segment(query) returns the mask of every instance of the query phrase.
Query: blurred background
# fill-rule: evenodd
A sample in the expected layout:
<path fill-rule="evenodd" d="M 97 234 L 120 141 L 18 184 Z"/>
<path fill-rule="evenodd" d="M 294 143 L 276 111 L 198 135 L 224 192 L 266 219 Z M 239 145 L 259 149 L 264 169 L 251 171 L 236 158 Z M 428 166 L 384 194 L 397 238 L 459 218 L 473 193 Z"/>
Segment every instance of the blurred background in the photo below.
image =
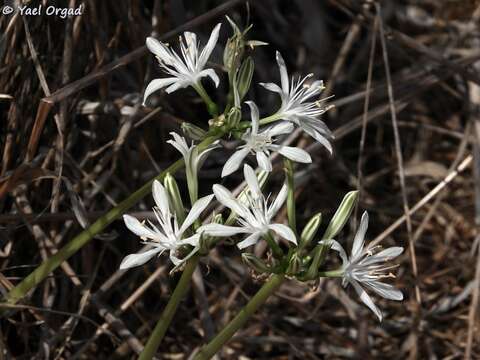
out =
<path fill-rule="evenodd" d="M 222 351 L 220 359 L 341 359 L 345 358 L 438 359 L 480 358 L 478 310 L 480 271 L 477 231 L 480 219 L 479 159 L 480 103 L 480 0 L 355 1 L 351 0 L 241 0 L 23 1 L 32 10 L 40 5 L 79 9 L 81 13 L 70 17 L 8 13 L 4 8 L 20 5 L 14 1 L 4 1 L 0 23 L 0 288 L 3 295 L 42 262 L 86 227 L 178 158 L 178 153 L 164 141 L 186 120 L 207 129 L 209 116 L 197 94 L 190 89 L 152 95 L 146 107 L 141 106 L 143 90 L 151 79 L 164 76 L 143 43 L 150 34 L 174 45 L 183 30 L 195 31 L 204 45 L 215 23 L 223 22 L 220 39 L 210 61 L 223 81 L 216 91 L 212 83 L 204 80 L 208 93 L 221 104 L 226 104 L 227 78 L 222 71 L 224 43 L 232 33 L 225 14 L 241 26 L 254 24 L 247 37 L 270 43 L 249 53 L 255 61 L 253 84 L 247 97 L 256 102 L 265 116 L 278 108 L 278 97 L 257 85 L 261 82 L 280 82 L 274 51 L 281 51 L 291 75 L 313 74 L 326 82 L 324 94 L 335 107 L 322 117 L 335 135 L 333 156 L 302 134 L 294 134 L 288 140 L 310 151 L 314 163 L 298 168 L 297 213 L 300 226 L 318 211 L 329 220 L 347 190 L 360 189 L 360 200 L 349 224 L 337 239 L 349 247 L 363 209 L 371 214 L 367 240 L 406 248 L 390 281 L 405 293 L 405 301 L 397 302 L 375 298 L 385 315 L 381 323 L 360 303 L 354 291 L 333 280 L 306 284 L 288 280 Z M 0 346 L 2 359 L 79 359 L 134 358 L 145 343 L 179 277 L 169 275 L 171 266 L 165 256 L 128 272 L 117 271 L 122 257 L 140 249 L 140 240 L 128 231 L 122 221 L 116 221 L 41 283 L 8 317 L 1 320 Z M 237 313 L 264 281 L 242 264 L 239 251 L 225 243 L 212 251 L 195 273 L 191 291 L 182 303 L 157 356 L 163 359 L 185 359 Z M 211 154 L 200 173 L 202 194 L 207 194 L 218 179 L 229 153 L 218 151 Z M 149 195 L 130 210 L 133 215 L 148 215 L 153 202 Z M 272 190 L 283 181 L 282 162 L 276 162 L 270 184 Z M 223 183 L 233 189 L 243 179 L 240 171 Z M 259 244 L 254 253 L 265 257 L 265 247 Z M 183 186 L 186 176 L 181 172 L 175 176 Z"/>

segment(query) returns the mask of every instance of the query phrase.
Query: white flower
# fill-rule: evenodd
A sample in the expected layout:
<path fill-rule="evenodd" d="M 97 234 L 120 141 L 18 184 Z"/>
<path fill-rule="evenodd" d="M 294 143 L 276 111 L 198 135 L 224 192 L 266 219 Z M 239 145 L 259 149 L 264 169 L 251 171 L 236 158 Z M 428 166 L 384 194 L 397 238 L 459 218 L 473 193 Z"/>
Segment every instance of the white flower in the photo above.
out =
<path fill-rule="evenodd" d="M 181 88 L 192 86 L 196 86 L 202 77 L 209 76 L 218 88 L 219 78 L 213 69 L 204 69 L 205 65 L 217 42 L 221 25 L 219 22 L 213 30 L 207 43 L 204 48 L 200 51 L 197 39 L 196 34 L 189 32 L 184 32 L 184 38 L 180 38 L 180 43 L 181 57 L 166 44 L 159 41 L 152 37 L 146 38 L 146 44 L 148 48 L 157 58 L 161 67 L 170 77 L 152 80 L 148 85 L 145 91 L 144 98 L 144 103 L 150 94 L 162 88 L 167 87 L 166 92 L 171 93 Z"/>
<path fill-rule="evenodd" d="M 274 83 L 262 83 L 260 84 L 268 90 L 278 93 L 281 98 L 281 108 L 273 115 L 269 118 L 281 119 L 293 122 L 303 129 L 307 133 L 323 145 L 332 153 L 332 147 L 328 139 L 333 135 L 324 122 L 316 118 L 318 116 L 326 112 L 330 107 L 322 106 L 321 100 L 312 101 L 311 98 L 320 94 L 324 88 L 323 81 L 317 80 L 309 85 L 305 84 L 306 80 L 314 75 L 310 74 L 303 78 L 298 78 L 296 81 L 292 78 L 290 83 L 284 59 L 277 50 L 276 56 L 281 78 L 281 87 Z"/>
<path fill-rule="evenodd" d="M 246 143 L 239 147 L 237 151 L 228 159 L 223 168 L 222 173 L 222 177 L 227 176 L 236 171 L 241 165 L 245 157 L 250 153 L 255 154 L 259 166 L 264 170 L 268 172 L 272 171 L 272 165 L 269 156 L 271 151 L 277 151 L 285 157 L 297 162 L 308 163 L 312 162 L 310 155 L 304 150 L 299 148 L 274 144 L 274 137 L 279 135 L 291 133 L 293 130 L 293 125 L 287 122 L 283 122 L 259 132 L 259 112 L 255 103 L 251 101 L 246 101 L 251 110 L 251 115 L 252 125 L 250 130 L 249 128 L 241 138 Z"/>
<path fill-rule="evenodd" d="M 296 245 L 297 241 L 295 235 L 289 227 L 283 224 L 272 223 L 272 219 L 282 206 L 286 199 L 287 195 L 287 185 L 283 186 L 276 198 L 269 206 L 267 200 L 262 193 L 256 176 L 254 171 L 250 166 L 244 165 L 244 175 L 250 191 L 246 197 L 246 203 L 235 198 L 231 192 L 221 185 L 217 184 L 213 186 L 213 191 L 218 201 L 225 206 L 231 209 L 237 216 L 237 221 L 240 226 L 230 226 L 212 223 L 202 226 L 199 231 L 211 236 L 222 237 L 232 236 L 236 234 L 249 234 L 244 240 L 237 244 L 238 248 L 243 249 L 256 243 L 261 237 L 266 235 L 271 230 Z"/>
<path fill-rule="evenodd" d="M 191 199 L 196 199 L 197 194 L 198 190 L 198 177 L 197 179 L 198 170 L 205 160 L 208 153 L 216 147 L 217 142 L 215 142 L 204 150 L 199 152 L 198 147 L 195 145 L 188 146 L 187 142 L 184 137 L 181 136 L 174 132 L 169 133 L 173 136 L 173 140 L 168 140 L 167 142 L 176 148 L 182 155 L 184 159 L 188 185 L 189 190 Z"/>
<path fill-rule="evenodd" d="M 330 244 L 333 250 L 337 251 L 342 259 L 343 285 L 345 286 L 349 283 L 354 287 L 362 302 L 371 309 L 381 322 L 382 314 L 371 298 L 361 286 L 362 285 L 387 299 L 399 301 L 403 300 L 403 293 L 391 285 L 378 281 L 384 278 L 395 277 L 390 273 L 385 272 L 396 266 L 387 265 L 384 263 L 398 256 L 403 252 L 403 247 L 389 247 L 375 254 L 375 247 L 364 247 L 365 240 L 364 240 L 368 225 L 368 212 L 363 212 L 360 226 L 355 236 L 353 244 L 350 258 L 348 258 L 344 249 L 336 240 L 324 240 L 319 243 Z"/>
<path fill-rule="evenodd" d="M 129 215 L 124 215 L 123 219 L 128 229 L 143 239 L 144 243 L 153 246 L 153 248 L 142 253 L 132 254 L 125 257 L 120 264 L 120 269 L 127 269 L 133 267 L 142 265 L 158 253 L 159 255 L 168 250 L 172 263 L 177 266 L 194 254 L 198 249 L 200 236 L 199 232 L 188 237 L 184 238 L 185 233 L 190 226 L 197 220 L 204 209 L 206 208 L 213 198 L 213 194 L 199 199 L 192 207 L 184 222 L 179 226 L 176 216 L 170 206 L 166 190 L 159 181 L 155 180 L 152 186 L 152 191 L 156 206 L 153 210 L 160 226 L 160 229 L 150 222 L 148 226 L 142 223 L 135 218 Z M 194 247 L 193 251 L 183 259 L 177 258 L 177 252 L 180 247 L 185 245 L 190 245 Z"/>

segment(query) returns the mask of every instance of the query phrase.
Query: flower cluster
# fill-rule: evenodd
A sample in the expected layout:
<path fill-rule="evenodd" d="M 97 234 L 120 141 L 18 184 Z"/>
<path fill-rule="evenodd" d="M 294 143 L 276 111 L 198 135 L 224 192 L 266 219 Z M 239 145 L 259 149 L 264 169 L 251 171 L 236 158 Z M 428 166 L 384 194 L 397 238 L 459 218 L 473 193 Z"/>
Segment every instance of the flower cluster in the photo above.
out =
<path fill-rule="evenodd" d="M 123 259 L 120 268 L 125 269 L 145 264 L 148 260 L 167 251 L 173 264 L 178 267 L 191 257 L 206 253 L 222 239 L 232 239 L 238 248 L 244 252 L 244 260 L 258 272 L 273 274 L 283 273 L 302 281 L 316 280 L 320 277 L 342 277 L 344 285 L 351 284 L 361 299 L 381 321 L 383 315 L 363 288 L 368 289 L 387 299 L 403 300 L 402 292 L 380 280 L 394 276 L 387 272 L 393 267 L 386 263 L 401 254 L 403 247 L 391 247 L 379 252 L 376 247 L 365 246 L 365 236 L 368 225 L 368 213 L 363 214 L 360 226 L 355 236 L 350 258 L 339 242 L 333 239 L 342 230 L 355 204 L 356 191 L 346 195 L 322 236 L 317 235 L 322 216 L 313 216 L 301 233 L 296 230 L 293 162 L 301 164 L 312 163 L 312 158 L 303 148 L 283 145 L 281 138 L 291 133 L 296 125 L 332 153 L 332 133 L 319 117 L 330 108 L 319 96 L 324 88 L 322 80 L 312 80 L 313 74 L 295 79 L 289 77 L 284 59 L 278 51 L 276 57 L 280 74 L 280 86 L 274 83 L 260 83 L 265 89 L 279 94 L 281 103 L 277 111 L 261 119 L 259 107 L 252 101 L 243 101 L 250 108 L 250 119 L 242 121 L 241 103 L 248 92 L 253 74 L 253 66 L 250 58 L 243 61 L 244 48 L 249 42 L 243 39 L 247 31 L 242 32 L 229 20 L 236 33 L 229 40 L 224 59 L 229 81 L 229 101 L 223 113 L 218 112 L 218 105 L 211 100 L 201 83 L 202 77 L 210 77 L 218 88 L 220 79 L 213 69 L 205 67 L 219 37 L 220 23 L 214 28 L 206 45 L 202 50 L 195 34 L 186 31 L 180 41 L 180 55 L 167 45 L 153 38 L 147 38 L 147 47 L 157 58 L 161 68 L 169 77 L 152 80 L 145 90 L 144 101 L 153 93 L 164 88 L 168 94 L 185 87 L 193 87 L 203 99 L 211 115 L 208 131 L 191 124 L 185 126 L 195 140 L 203 140 L 200 144 L 188 143 L 185 138 L 176 133 L 171 133 L 173 139 L 168 141 L 183 157 L 191 207 L 187 215 L 177 184 L 170 174 L 164 184 L 159 181 L 153 181 L 152 192 L 156 206 L 152 209 L 156 222 L 141 222 L 128 214 L 124 216 L 125 226 L 151 248 L 143 252 L 129 255 Z M 201 166 L 212 150 L 220 147 L 218 139 L 235 137 L 239 144 L 223 166 L 220 178 L 227 177 L 242 168 L 246 187 L 238 197 L 221 184 L 212 185 L 212 194 L 198 199 L 198 179 Z M 272 156 L 275 152 L 285 158 L 286 180 L 275 196 L 265 195 L 262 189 L 268 176 L 272 171 Z M 212 216 L 203 223 L 200 217 L 213 199 L 231 211 L 226 221 L 221 215 Z M 261 260 L 244 250 L 264 240 L 274 255 Z M 331 250 L 339 253 L 343 265 L 337 270 L 323 270 L 326 255 Z M 260 169 L 258 175 L 250 165 L 244 163 L 249 154 L 254 155 Z M 277 214 L 286 203 L 289 225 L 283 223 Z M 250 44 L 265 44 L 260 42 L 250 42 Z"/>

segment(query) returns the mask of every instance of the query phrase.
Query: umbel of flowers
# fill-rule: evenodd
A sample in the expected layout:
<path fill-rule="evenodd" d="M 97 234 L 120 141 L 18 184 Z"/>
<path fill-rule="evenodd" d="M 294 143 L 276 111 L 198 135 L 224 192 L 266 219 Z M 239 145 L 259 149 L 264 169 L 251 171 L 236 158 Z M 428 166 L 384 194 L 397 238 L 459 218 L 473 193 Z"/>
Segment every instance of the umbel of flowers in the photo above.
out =
<path fill-rule="evenodd" d="M 237 244 L 232 252 L 241 251 L 246 265 L 271 278 L 259 292 L 274 291 L 273 281 L 282 281 L 286 276 L 302 281 L 309 281 L 321 278 L 341 278 L 344 286 L 351 285 L 363 303 L 382 321 L 382 313 L 365 289 L 389 300 L 403 300 L 402 292 L 382 280 L 392 277 L 390 261 L 402 253 L 403 248 L 396 246 L 382 250 L 365 244 L 369 214 L 364 213 L 354 239 L 350 256 L 345 253 L 341 232 L 356 202 L 357 192 L 351 192 L 346 195 L 322 235 L 318 233 L 322 218 L 320 214 L 314 215 L 301 232 L 296 227 L 294 185 L 294 170 L 312 163 L 312 157 L 302 148 L 282 144 L 283 138 L 297 126 L 332 153 L 332 133 L 319 117 L 330 108 L 320 96 L 323 88 L 323 81 L 314 79 L 313 74 L 297 78 L 289 76 L 283 57 L 277 51 L 276 58 L 280 75 L 280 86 L 273 82 L 259 84 L 266 89 L 279 95 L 280 105 L 274 113 L 262 116 L 263 111 L 251 100 L 244 100 L 252 83 L 254 67 L 252 58 L 245 55 L 255 47 L 266 43 L 245 39 L 250 27 L 242 31 L 229 18 L 234 34 L 227 42 L 224 53 L 224 68 L 228 74 L 227 104 L 222 112 L 201 84 L 209 78 L 217 88 L 222 78 L 208 61 L 219 39 L 221 24 L 216 25 L 204 47 L 195 33 L 187 32 L 180 39 L 179 49 L 150 37 L 146 41 L 147 47 L 155 56 L 166 77 L 152 80 L 145 90 L 143 103 L 163 89 L 169 94 L 187 87 L 192 87 L 204 101 L 212 117 L 203 128 L 186 122 L 182 127 L 189 140 L 176 133 L 172 133 L 173 140 L 167 141 L 179 151 L 184 161 L 190 205 L 186 207 L 174 178 L 169 175 L 164 182 L 154 181 L 152 185 L 155 221 L 141 221 L 129 215 L 124 216 L 125 225 L 148 246 L 147 250 L 126 256 L 120 264 L 122 270 L 142 265 L 153 258 L 167 252 L 176 269 L 180 269 L 192 260 L 204 255 L 218 243 L 228 239 L 227 244 Z M 218 181 L 242 169 L 246 187 L 238 197 L 221 184 L 214 184 L 210 193 L 198 198 L 198 174 L 204 161 L 212 151 L 225 151 L 226 161 L 219 175 Z M 245 314 L 241 314 L 197 355 L 197 359 L 209 358 L 245 321 Z M 272 171 L 272 156 L 275 152 L 284 159 L 286 174 L 284 184 L 276 191 L 268 186 L 267 179 Z M 261 241 L 267 242 L 271 255 L 261 260 L 250 252 L 251 247 Z M 146 349 L 156 349 L 166 329 L 165 322 L 157 327 Z M 216 201 L 229 211 L 223 215 L 208 216 L 207 208 Z M 221 139 L 235 139 L 236 149 L 228 154 L 217 142 Z M 338 268 L 325 269 L 325 258 L 339 254 L 341 264 Z M 282 223 L 276 215 L 286 205 L 289 223 Z M 246 104 L 251 114 L 246 120 L 242 118 L 242 104 Z M 248 163 L 251 154 L 260 168 L 257 173 Z M 255 307 L 260 301 L 254 296 Z"/>

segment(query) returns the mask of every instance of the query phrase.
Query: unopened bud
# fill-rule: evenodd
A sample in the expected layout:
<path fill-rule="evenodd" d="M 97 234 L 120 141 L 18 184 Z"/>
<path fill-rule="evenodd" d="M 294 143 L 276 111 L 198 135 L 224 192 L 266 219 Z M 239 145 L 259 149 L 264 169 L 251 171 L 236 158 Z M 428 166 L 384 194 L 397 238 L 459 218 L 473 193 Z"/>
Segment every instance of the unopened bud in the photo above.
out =
<path fill-rule="evenodd" d="M 233 127 L 237 126 L 241 119 L 241 112 L 239 108 L 235 107 L 231 108 L 227 115 L 227 122 L 229 126 L 233 128 Z"/>
<path fill-rule="evenodd" d="M 244 98 L 250 88 L 251 82 L 253 76 L 254 68 L 254 62 L 250 56 L 242 64 L 238 72 L 237 78 L 237 82 L 238 92 L 240 100 Z"/>
<path fill-rule="evenodd" d="M 245 263 L 247 265 L 253 269 L 258 273 L 262 274 L 267 273 L 271 273 L 270 268 L 260 259 L 254 255 L 250 253 L 243 253 L 242 255 L 242 259 Z"/>
<path fill-rule="evenodd" d="M 294 254 L 291 259 L 287 268 L 286 273 L 289 275 L 294 275 L 300 272 L 302 268 L 302 261 L 299 257 L 298 254 Z"/>
<path fill-rule="evenodd" d="M 321 223 L 322 217 L 321 213 L 318 213 L 311 218 L 305 226 L 301 234 L 300 247 L 302 249 L 303 249 L 309 245 L 316 234 Z"/>
<path fill-rule="evenodd" d="M 186 215 L 184 205 L 182 201 L 180 193 L 177 182 L 171 174 L 167 173 L 164 180 L 164 186 L 167 191 L 170 203 L 172 206 L 176 215 L 177 219 L 180 224 L 184 221 Z"/>
<path fill-rule="evenodd" d="M 351 213 L 356 201 L 358 195 L 358 191 L 352 191 L 346 194 L 334 215 L 331 220 L 323 236 L 323 239 L 331 239 L 339 233 L 343 228 Z"/>
<path fill-rule="evenodd" d="M 187 122 L 183 122 L 181 126 L 181 128 L 184 134 L 188 137 L 193 140 L 200 141 L 204 139 L 207 133 L 206 131 L 201 128 L 197 126 Z"/>

